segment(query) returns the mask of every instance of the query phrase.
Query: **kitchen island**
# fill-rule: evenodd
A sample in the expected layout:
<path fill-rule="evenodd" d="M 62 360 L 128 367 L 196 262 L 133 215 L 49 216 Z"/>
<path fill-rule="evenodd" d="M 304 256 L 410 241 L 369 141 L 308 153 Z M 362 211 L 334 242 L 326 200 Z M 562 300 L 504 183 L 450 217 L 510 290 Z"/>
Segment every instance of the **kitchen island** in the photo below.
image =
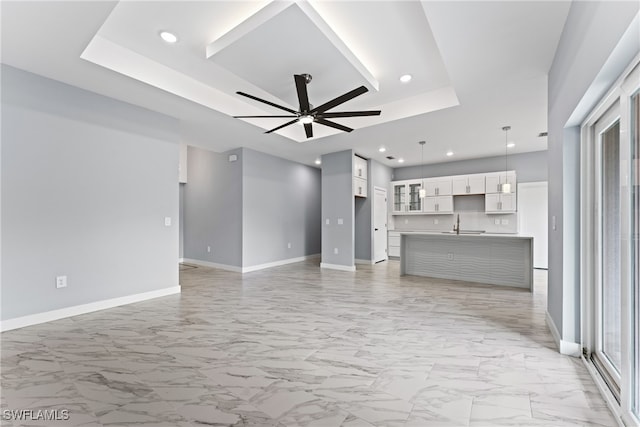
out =
<path fill-rule="evenodd" d="M 532 290 L 533 280 L 533 237 L 516 234 L 457 234 L 449 232 L 402 232 L 400 257 L 401 267 L 401 275 L 413 275 L 498 285 L 524 288 Z"/>

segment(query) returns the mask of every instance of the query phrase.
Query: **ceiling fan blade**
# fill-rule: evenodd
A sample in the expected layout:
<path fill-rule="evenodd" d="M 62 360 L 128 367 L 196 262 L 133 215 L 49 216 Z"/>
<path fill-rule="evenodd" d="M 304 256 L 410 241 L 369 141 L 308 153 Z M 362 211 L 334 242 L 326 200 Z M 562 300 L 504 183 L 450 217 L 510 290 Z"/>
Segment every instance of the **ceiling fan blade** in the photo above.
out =
<path fill-rule="evenodd" d="M 297 115 L 299 113 L 296 111 L 291 109 L 271 102 L 254 96 L 243 92 L 237 91 L 236 93 L 238 94 L 249 98 L 266 104 Z"/>
<path fill-rule="evenodd" d="M 313 137 L 312 124 L 310 123 L 305 123 L 304 126 L 307 138 L 309 138 Z"/>
<path fill-rule="evenodd" d="M 377 116 L 381 114 L 381 110 L 377 110 L 373 111 L 363 111 L 341 112 L 327 112 L 319 114 L 321 117 L 328 118 L 348 117 L 369 116 Z"/>
<path fill-rule="evenodd" d="M 316 117 L 315 122 L 326 126 L 331 127 L 347 132 L 350 132 L 354 129 L 339 124 L 331 121 L 326 120 L 322 118 L 317 118 Z"/>
<path fill-rule="evenodd" d="M 334 99 L 311 110 L 310 113 L 314 113 L 318 112 L 321 113 L 334 107 L 350 100 L 362 94 L 367 92 L 368 90 L 365 86 L 361 86 L 353 90 L 335 98 Z"/>
<path fill-rule="evenodd" d="M 297 118 L 293 120 L 282 125 L 272 129 L 265 132 L 263 133 L 271 133 L 275 131 L 290 125 L 297 122 L 298 120 Z"/>
<path fill-rule="evenodd" d="M 292 115 L 258 115 L 254 116 L 231 116 L 234 118 L 290 118 L 297 117 L 297 114 L 296 116 Z"/>
<path fill-rule="evenodd" d="M 309 104 L 306 80 L 306 77 L 303 75 L 294 75 L 294 78 L 299 102 L 300 112 L 303 113 L 309 111 L 310 106 Z"/>

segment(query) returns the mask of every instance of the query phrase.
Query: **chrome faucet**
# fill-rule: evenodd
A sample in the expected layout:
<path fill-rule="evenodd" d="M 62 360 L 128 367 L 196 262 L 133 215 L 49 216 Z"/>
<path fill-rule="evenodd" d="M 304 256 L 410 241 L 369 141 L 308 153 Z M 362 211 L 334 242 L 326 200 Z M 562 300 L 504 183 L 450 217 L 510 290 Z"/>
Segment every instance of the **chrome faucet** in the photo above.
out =
<path fill-rule="evenodd" d="M 460 231 L 460 216 L 458 213 L 456 224 L 454 224 L 453 229 L 454 232 L 459 235 Z"/>

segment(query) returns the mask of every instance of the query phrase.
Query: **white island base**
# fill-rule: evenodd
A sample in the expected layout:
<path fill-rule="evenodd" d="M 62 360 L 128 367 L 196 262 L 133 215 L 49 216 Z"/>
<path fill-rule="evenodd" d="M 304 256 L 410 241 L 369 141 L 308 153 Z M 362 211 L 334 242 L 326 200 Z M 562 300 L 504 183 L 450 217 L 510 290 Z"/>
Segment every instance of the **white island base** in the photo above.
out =
<path fill-rule="evenodd" d="M 401 275 L 413 275 L 515 287 L 532 290 L 533 280 L 533 238 L 529 236 L 501 234 L 452 234 L 421 232 L 401 233 Z"/>

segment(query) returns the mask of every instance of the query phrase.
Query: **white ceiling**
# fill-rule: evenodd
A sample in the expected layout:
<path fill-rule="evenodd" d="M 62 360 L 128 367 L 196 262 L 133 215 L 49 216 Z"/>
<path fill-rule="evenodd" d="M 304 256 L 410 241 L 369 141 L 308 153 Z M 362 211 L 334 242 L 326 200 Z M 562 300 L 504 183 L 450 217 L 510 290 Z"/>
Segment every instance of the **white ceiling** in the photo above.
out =
<path fill-rule="evenodd" d="M 405 166 L 420 163 L 420 140 L 426 140 L 425 162 L 432 163 L 504 154 L 505 136 L 500 127 L 511 124 L 510 140 L 515 142 L 514 153 L 546 149 L 546 138 L 538 138 L 538 132 L 546 131 L 547 75 L 571 3 L 563 1 L 466 2 L 454 1 L 321 1 L 291 3 L 282 1 L 36 2 L 2 1 L 2 62 L 16 67 L 181 119 L 182 137 L 186 143 L 218 151 L 244 146 L 310 165 L 321 154 L 352 148 L 358 153 L 397 168 L 398 162 L 386 160 L 387 154 L 406 159 Z M 311 73 L 314 77 L 308 88 L 311 103 L 317 105 L 364 84 L 370 91 L 330 111 L 382 108 L 381 116 L 334 120 L 356 130 L 349 134 L 315 124 L 313 139 L 307 140 L 300 124 L 291 125 L 277 134 L 263 134 L 264 130 L 283 124 L 287 119 L 264 119 L 247 123 L 230 115 L 281 114 L 278 110 L 234 94 L 239 90 L 297 109 L 293 74 Z M 167 29 L 177 34 L 180 42 L 170 46 L 158 38 L 159 31 Z M 415 77 L 409 84 L 399 83 L 398 77 L 408 72 Z M 378 153 L 379 146 L 387 147 L 387 153 Z M 455 153 L 451 158 L 444 155 L 449 149 Z"/>

